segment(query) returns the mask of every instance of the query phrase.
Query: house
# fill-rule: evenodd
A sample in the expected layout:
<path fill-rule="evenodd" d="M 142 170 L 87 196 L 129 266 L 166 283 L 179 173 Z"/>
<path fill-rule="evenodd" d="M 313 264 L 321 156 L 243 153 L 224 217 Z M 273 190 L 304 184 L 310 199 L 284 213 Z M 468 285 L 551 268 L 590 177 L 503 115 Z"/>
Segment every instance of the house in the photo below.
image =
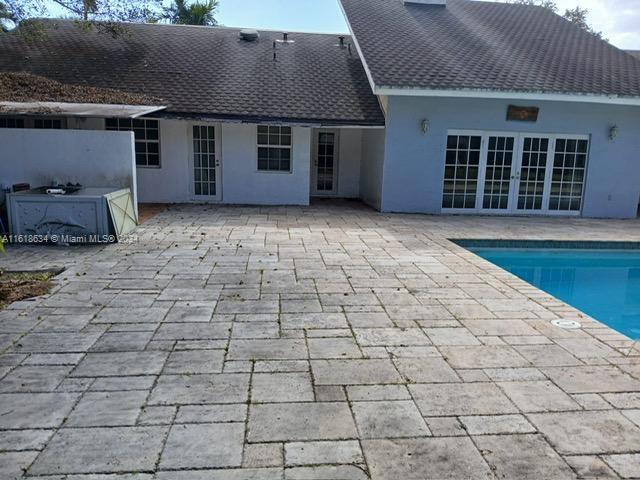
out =
<path fill-rule="evenodd" d="M 49 126 L 80 130 L 134 131 L 138 202 L 203 202 L 305 205 L 315 196 L 356 197 L 384 212 L 542 215 L 635 218 L 640 195 L 640 61 L 544 9 L 530 6 L 462 0 L 340 0 L 351 34 L 347 36 L 166 25 L 126 25 L 127 34 L 115 37 L 94 31 L 85 32 L 69 21 L 50 22 L 45 39 L 26 40 L 16 33 L 0 36 L 0 72 L 25 72 L 68 85 L 115 90 L 147 97 L 147 113 L 124 105 L 126 113 L 114 118 L 96 107 L 80 116 L 67 107 L 42 117 L 23 109 L 1 109 L 11 98 L 0 97 L 0 127 L 32 127 L 46 119 Z"/>

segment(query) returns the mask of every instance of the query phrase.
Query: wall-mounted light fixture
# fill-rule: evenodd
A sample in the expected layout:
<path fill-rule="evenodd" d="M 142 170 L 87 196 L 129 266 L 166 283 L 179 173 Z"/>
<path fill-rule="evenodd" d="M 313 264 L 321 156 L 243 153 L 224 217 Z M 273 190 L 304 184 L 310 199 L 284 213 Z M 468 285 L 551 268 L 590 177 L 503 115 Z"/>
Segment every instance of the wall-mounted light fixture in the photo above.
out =
<path fill-rule="evenodd" d="M 617 137 L 619 133 L 619 129 L 617 125 L 612 125 L 609 130 L 609 139 L 610 141 L 614 141 Z"/>
<path fill-rule="evenodd" d="M 423 119 L 421 122 L 421 130 L 423 135 L 426 135 L 429 131 L 430 127 L 430 123 L 428 119 Z"/>

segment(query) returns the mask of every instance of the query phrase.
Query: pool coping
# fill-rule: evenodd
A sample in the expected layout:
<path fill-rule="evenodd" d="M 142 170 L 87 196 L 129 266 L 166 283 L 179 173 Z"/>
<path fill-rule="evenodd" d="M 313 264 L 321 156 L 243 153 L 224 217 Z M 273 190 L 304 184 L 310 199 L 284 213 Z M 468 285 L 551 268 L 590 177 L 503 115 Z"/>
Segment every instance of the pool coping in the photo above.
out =
<path fill-rule="evenodd" d="M 558 240 L 523 240 L 501 239 L 472 239 L 450 238 L 448 240 L 457 245 L 465 249 L 472 248 L 543 248 L 566 249 L 616 250 L 640 250 L 640 242 L 622 241 L 580 241 Z"/>
<path fill-rule="evenodd" d="M 550 297 L 583 315 L 579 320 L 581 324 L 579 329 L 586 332 L 588 328 L 583 322 L 589 320 L 623 337 L 630 343 L 629 350 L 626 354 L 621 351 L 621 347 L 601 338 L 595 338 L 622 353 L 626 357 L 631 355 L 636 346 L 640 346 L 640 339 L 634 339 L 596 318 L 590 315 L 579 308 L 532 284 L 509 271 L 474 252 L 472 248 L 522 248 L 577 249 L 586 249 L 607 251 L 624 250 L 640 250 L 640 242 L 620 241 L 576 241 L 554 240 L 524 240 L 502 239 L 481 239 L 447 238 L 447 240 L 483 262 L 514 278 L 541 293 Z M 529 299 L 536 301 L 529 295 L 525 294 Z"/>

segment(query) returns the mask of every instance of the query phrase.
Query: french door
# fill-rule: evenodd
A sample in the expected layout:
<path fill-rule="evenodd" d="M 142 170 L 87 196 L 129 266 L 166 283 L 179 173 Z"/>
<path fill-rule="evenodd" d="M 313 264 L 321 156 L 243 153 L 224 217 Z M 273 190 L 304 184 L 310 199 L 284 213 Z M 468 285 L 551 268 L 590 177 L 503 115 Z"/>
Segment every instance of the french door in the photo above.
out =
<path fill-rule="evenodd" d="M 331 196 L 337 194 L 338 168 L 338 142 L 339 130 L 322 130 L 316 132 L 314 139 L 314 164 L 311 177 L 312 181 L 312 194 L 320 196 Z"/>
<path fill-rule="evenodd" d="M 581 210 L 586 174 L 589 145 L 589 137 L 580 135 L 548 135 L 521 133 L 482 132 L 453 131 L 449 133 L 447 140 L 442 208 L 444 212 L 507 214 L 579 215 Z"/>
<path fill-rule="evenodd" d="M 220 152 L 217 126 L 210 124 L 194 124 L 192 127 L 192 150 L 191 154 L 192 162 L 192 193 L 194 200 L 205 201 L 219 201 L 221 197 Z"/>

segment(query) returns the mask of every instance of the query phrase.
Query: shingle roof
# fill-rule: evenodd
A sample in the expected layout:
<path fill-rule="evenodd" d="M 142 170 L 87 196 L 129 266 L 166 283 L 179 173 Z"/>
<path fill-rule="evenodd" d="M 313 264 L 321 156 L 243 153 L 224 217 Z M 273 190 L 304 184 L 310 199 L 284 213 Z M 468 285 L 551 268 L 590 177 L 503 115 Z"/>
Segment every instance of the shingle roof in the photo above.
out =
<path fill-rule="evenodd" d="M 24 71 L 43 76 L 63 83 L 116 89 L 161 98 L 168 107 L 163 115 L 194 116 L 262 121 L 283 121 L 331 124 L 384 125 L 384 120 L 377 99 L 372 92 L 356 50 L 337 47 L 338 39 L 336 35 L 292 33 L 288 36 L 294 43 L 277 45 L 277 61 L 273 61 L 273 41 L 282 38 L 282 33 L 261 31 L 259 41 L 250 43 L 239 39 L 239 29 L 140 24 L 127 24 L 126 32 L 116 37 L 93 30 L 85 31 L 72 21 L 46 21 L 47 31 L 43 37 L 35 39 L 14 33 L 0 35 L 0 71 Z"/>
<path fill-rule="evenodd" d="M 475 90 L 607 95 L 640 97 L 640 61 L 566 21 L 548 10 L 538 7 L 480 1 L 448 0 L 447 6 L 435 5 L 403 4 L 403 0 L 340 0 L 352 30 L 377 88 L 408 88 L 442 90 Z"/>
<path fill-rule="evenodd" d="M 640 59 L 640 50 L 627 50 L 627 54 L 628 53 L 633 56 L 639 59 Z"/>

